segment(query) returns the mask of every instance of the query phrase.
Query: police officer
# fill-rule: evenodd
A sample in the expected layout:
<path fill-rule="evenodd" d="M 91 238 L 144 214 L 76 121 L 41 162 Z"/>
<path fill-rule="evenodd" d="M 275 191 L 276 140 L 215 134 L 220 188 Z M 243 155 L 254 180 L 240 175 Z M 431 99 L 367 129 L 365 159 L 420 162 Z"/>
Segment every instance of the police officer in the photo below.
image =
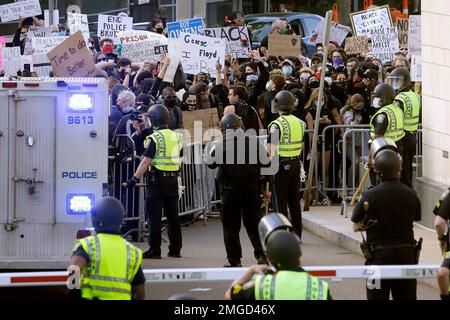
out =
<path fill-rule="evenodd" d="M 233 282 L 231 286 L 224 296 L 228 299 L 237 300 L 332 300 L 327 283 L 315 277 L 310 275 L 300 267 L 300 259 L 301 255 L 300 240 L 295 234 L 287 230 L 293 229 L 289 222 L 283 215 L 274 213 L 263 218 L 260 223 L 260 231 L 273 221 L 279 221 L 286 225 L 276 227 L 273 229 L 266 229 L 267 233 L 261 236 L 261 241 L 266 249 L 267 257 L 274 269 L 266 265 L 256 265 L 249 268 L 243 275 Z M 251 279 L 256 275 L 255 280 Z"/>
<path fill-rule="evenodd" d="M 256 136 L 244 134 L 242 121 L 240 117 L 231 113 L 224 116 L 221 120 L 221 128 L 223 135 L 223 140 L 214 144 L 210 153 L 210 158 L 205 159 L 208 166 L 213 169 L 218 167 L 218 179 L 221 191 L 222 205 L 221 217 L 223 228 L 224 240 L 228 262 L 224 267 L 241 267 L 242 253 L 239 236 L 242 218 L 243 223 L 254 249 L 254 255 L 259 263 L 265 263 L 264 253 L 258 235 L 258 224 L 261 218 L 260 211 L 261 206 L 260 195 L 260 183 L 261 167 L 271 162 L 265 149 Z"/>
<path fill-rule="evenodd" d="M 267 149 L 269 154 L 274 157 L 278 157 L 279 163 L 279 169 L 275 175 L 274 179 L 275 187 L 275 194 L 279 212 L 287 215 L 289 209 L 292 224 L 297 235 L 301 240 L 302 232 L 302 221 L 299 190 L 300 188 L 300 156 L 303 146 L 303 140 L 306 127 L 305 122 L 291 114 L 293 110 L 295 99 L 293 95 L 289 91 L 283 90 L 278 93 L 272 101 L 272 112 L 280 115 L 277 119 L 270 123 L 268 128 L 269 130 L 268 145 Z"/>
<path fill-rule="evenodd" d="M 449 281 L 450 271 L 449 273 L 450 265 L 450 247 L 448 231 L 448 221 L 450 218 L 450 188 L 448 188 L 443 194 L 437 203 L 433 211 L 436 216 L 435 221 L 435 228 L 438 240 L 440 244 L 442 254 L 444 255 L 444 260 L 439 270 L 437 278 L 440 290 L 440 295 L 442 300 L 450 300 Z"/>
<path fill-rule="evenodd" d="M 389 81 L 397 94 L 393 103 L 403 110 L 404 118 L 403 128 L 405 133 L 403 140 L 402 169 L 402 176 L 401 181 L 406 184 L 412 187 L 412 179 L 413 161 L 416 150 L 417 141 L 416 134 L 420 122 L 421 102 L 420 96 L 411 90 L 412 86 L 410 72 L 405 68 L 395 68 L 388 78 L 388 83 Z"/>
<path fill-rule="evenodd" d="M 370 124 L 370 137 L 369 144 L 376 138 L 381 136 L 392 139 L 397 146 L 399 154 L 403 157 L 403 139 L 405 135 L 403 127 L 403 113 L 399 106 L 393 103 L 395 96 L 395 91 L 390 85 L 382 83 L 378 85 L 372 95 L 372 105 L 377 111 L 371 119 Z M 373 178 L 371 184 L 375 184 Z M 403 169 L 402 174 L 403 176 Z"/>
<path fill-rule="evenodd" d="M 393 150 L 385 148 L 375 153 L 374 158 L 374 169 L 382 183 L 365 192 L 355 208 L 351 219 L 354 223 L 354 231 L 367 231 L 367 243 L 363 243 L 369 248 L 365 253 L 366 265 L 395 265 L 418 264 L 419 247 L 414 240 L 413 222 L 421 219 L 421 209 L 420 202 L 414 190 L 400 182 L 401 161 L 398 153 Z M 367 300 L 388 300 L 391 291 L 394 300 L 399 299 L 416 300 L 416 279 L 406 280 L 383 280 L 367 286 Z"/>
<path fill-rule="evenodd" d="M 161 226 L 162 212 L 163 208 L 168 224 L 168 234 L 170 243 L 168 257 L 181 258 L 180 252 L 182 245 L 182 239 L 180 222 L 178 214 L 178 176 L 180 169 L 180 154 L 183 144 L 182 135 L 173 131 L 168 129 L 169 117 L 169 112 L 164 105 L 158 104 L 151 107 L 148 111 L 152 127 L 155 131 L 144 142 L 146 149 L 144 156 L 132 179 L 128 180 L 125 185 L 127 187 L 134 187 L 139 181 L 142 176 L 149 170 L 148 194 L 146 205 L 147 216 L 150 230 L 149 241 L 149 250 L 144 253 L 144 258 L 155 259 L 161 259 Z"/>
<path fill-rule="evenodd" d="M 90 236 L 77 241 L 72 256 L 69 269 L 74 272 L 73 266 L 77 266 L 81 271 L 81 295 L 82 299 L 115 300 L 131 300 L 133 293 L 137 299 L 143 300 L 145 296 L 145 278 L 141 267 L 142 253 L 140 249 L 135 247 L 124 239 L 119 234 L 125 212 L 123 206 L 117 199 L 110 197 L 105 197 L 97 203 L 92 213 L 92 222 L 96 232 L 96 236 Z"/>

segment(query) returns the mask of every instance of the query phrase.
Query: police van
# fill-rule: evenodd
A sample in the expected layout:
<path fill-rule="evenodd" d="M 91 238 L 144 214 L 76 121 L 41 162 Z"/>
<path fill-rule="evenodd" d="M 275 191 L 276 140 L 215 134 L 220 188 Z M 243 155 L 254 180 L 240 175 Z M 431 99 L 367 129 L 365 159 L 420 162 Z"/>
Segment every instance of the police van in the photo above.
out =
<path fill-rule="evenodd" d="M 14 79 L 0 78 L 0 269 L 55 269 L 66 268 L 74 241 L 78 232 L 85 230 L 88 214 L 96 202 L 108 193 L 108 89 L 106 79 L 94 78 L 28 78 Z"/>

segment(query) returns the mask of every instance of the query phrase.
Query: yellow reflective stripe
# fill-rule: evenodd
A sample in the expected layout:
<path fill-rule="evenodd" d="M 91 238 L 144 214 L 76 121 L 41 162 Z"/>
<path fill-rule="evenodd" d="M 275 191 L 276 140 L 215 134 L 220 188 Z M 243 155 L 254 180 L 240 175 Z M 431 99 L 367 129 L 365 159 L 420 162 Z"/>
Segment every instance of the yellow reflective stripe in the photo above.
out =
<path fill-rule="evenodd" d="M 276 280 L 276 276 L 272 276 L 270 287 L 270 294 L 269 299 L 271 300 L 275 300 L 275 296 Z"/>
<path fill-rule="evenodd" d="M 271 288 L 272 278 L 275 276 L 271 275 L 266 275 L 263 282 L 263 300 L 270 300 Z"/>
<path fill-rule="evenodd" d="M 92 265 L 92 261 L 93 251 L 92 246 L 90 242 L 89 238 L 82 239 L 86 245 L 88 249 L 88 255 L 90 259 L 89 260 L 87 266 L 87 273 L 90 274 Z"/>
<path fill-rule="evenodd" d="M 100 256 L 101 258 L 100 249 L 100 244 L 99 239 L 97 234 L 94 238 L 95 242 L 96 250 L 95 254 L 96 256 L 96 263 L 95 274 L 98 275 L 99 275 L 100 267 Z"/>
<path fill-rule="evenodd" d="M 312 279 L 311 276 L 308 275 L 307 278 L 307 285 L 306 296 L 306 300 L 311 300 L 312 283 Z"/>
<path fill-rule="evenodd" d="M 131 280 L 129 276 L 130 265 L 131 255 L 131 249 L 129 244 L 128 243 L 126 244 L 127 254 L 126 271 L 126 278 Z"/>
<path fill-rule="evenodd" d="M 100 280 L 105 281 L 118 282 L 125 283 L 129 284 L 130 280 L 128 279 L 119 278 L 104 276 L 90 275 L 88 275 L 84 278 L 87 279 Z"/>
<path fill-rule="evenodd" d="M 94 291 L 98 291 L 113 292 L 122 293 L 126 294 L 131 295 L 131 290 L 124 289 L 120 288 L 108 287 L 99 286 L 95 286 L 87 284 L 80 285 L 82 289 L 89 289 Z"/>

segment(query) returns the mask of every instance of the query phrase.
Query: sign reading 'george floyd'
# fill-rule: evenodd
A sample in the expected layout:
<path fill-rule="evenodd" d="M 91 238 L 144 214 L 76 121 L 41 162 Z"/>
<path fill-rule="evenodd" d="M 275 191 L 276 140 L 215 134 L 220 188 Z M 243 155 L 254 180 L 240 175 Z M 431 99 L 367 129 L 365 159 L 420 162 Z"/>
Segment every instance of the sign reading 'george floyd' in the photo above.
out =
<path fill-rule="evenodd" d="M 247 27 L 225 27 L 223 28 L 208 28 L 204 29 L 205 36 L 213 37 L 217 38 L 224 39 L 226 44 L 226 53 L 231 55 L 234 58 L 248 58 L 251 52 L 250 39 Z"/>
<path fill-rule="evenodd" d="M 48 52 L 47 56 L 52 66 L 54 75 L 56 77 L 83 77 L 92 76 L 95 70 L 95 67 L 92 55 L 89 50 L 81 32 L 81 30 L 69 37 L 55 48 Z"/>
<path fill-rule="evenodd" d="M 216 69 L 216 63 L 219 62 L 223 67 L 225 59 L 225 42 L 221 39 L 191 34 L 181 32 L 178 40 L 181 50 L 181 60 L 184 72 L 187 74 L 191 74 L 195 75 L 201 72 L 207 73 L 211 75 L 215 75 Z"/>
<path fill-rule="evenodd" d="M 386 5 L 367 10 L 354 13 L 350 14 L 353 30 L 355 36 L 370 36 L 374 33 L 380 33 L 383 29 L 394 26 L 392 20 L 389 7 L 390 6 Z"/>

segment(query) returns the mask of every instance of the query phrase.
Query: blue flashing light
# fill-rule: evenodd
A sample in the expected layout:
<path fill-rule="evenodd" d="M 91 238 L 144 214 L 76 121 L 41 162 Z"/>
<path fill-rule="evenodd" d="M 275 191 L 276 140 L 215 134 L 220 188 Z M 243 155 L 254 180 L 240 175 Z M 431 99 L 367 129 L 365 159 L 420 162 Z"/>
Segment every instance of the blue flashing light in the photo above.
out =
<path fill-rule="evenodd" d="M 95 198 L 94 194 L 86 193 L 69 193 L 66 200 L 67 213 L 70 215 L 84 215 L 90 213 L 95 203 Z"/>
<path fill-rule="evenodd" d="M 93 96 L 92 94 L 84 93 L 70 93 L 69 95 L 68 93 L 67 110 L 68 112 L 77 113 L 89 113 L 93 112 L 94 108 L 94 101 Z"/>

